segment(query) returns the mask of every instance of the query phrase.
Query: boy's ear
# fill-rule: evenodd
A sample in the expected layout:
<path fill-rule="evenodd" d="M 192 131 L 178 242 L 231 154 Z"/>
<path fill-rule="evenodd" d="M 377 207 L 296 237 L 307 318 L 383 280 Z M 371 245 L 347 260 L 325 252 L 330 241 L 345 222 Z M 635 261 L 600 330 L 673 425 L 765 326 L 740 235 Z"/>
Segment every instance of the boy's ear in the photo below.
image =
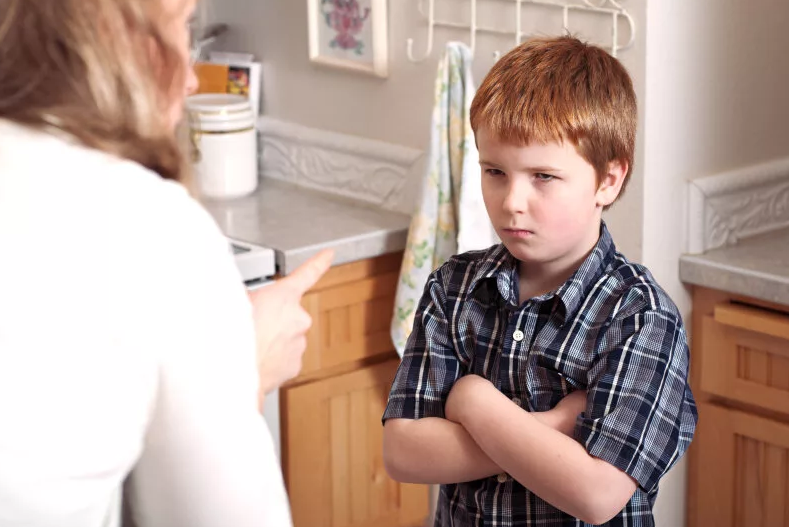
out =
<path fill-rule="evenodd" d="M 607 172 L 599 184 L 596 196 L 598 206 L 605 207 L 612 204 L 617 198 L 620 192 L 626 176 L 628 172 L 629 166 L 626 161 L 613 161 L 608 164 Z"/>

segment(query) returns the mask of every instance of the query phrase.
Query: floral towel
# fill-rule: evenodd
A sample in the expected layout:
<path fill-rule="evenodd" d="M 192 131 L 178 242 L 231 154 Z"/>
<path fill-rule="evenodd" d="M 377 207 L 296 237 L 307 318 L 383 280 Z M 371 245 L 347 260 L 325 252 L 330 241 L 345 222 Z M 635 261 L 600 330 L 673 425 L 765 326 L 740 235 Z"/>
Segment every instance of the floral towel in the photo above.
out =
<path fill-rule="evenodd" d="M 432 120 L 431 140 L 419 208 L 412 218 L 398 285 L 391 334 L 398 353 L 402 356 L 407 338 L 412 329 L 415 311 L 430 273 L 457 252 L 486 248 L 497 241 L 487 216 L 481 196 L 478 154 L 470 124 L 469 113 L 475 90 L 471 73 L 472 53 L 464 43 L 450 42 L 439 65 L 435 88 L 435 102 Z"/>

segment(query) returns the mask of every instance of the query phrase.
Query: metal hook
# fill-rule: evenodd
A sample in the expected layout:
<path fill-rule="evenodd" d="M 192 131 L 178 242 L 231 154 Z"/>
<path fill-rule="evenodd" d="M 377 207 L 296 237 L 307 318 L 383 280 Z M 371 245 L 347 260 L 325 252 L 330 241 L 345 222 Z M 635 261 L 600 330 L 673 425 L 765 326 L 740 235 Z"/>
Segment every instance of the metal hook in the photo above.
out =
<path fill-rule="evenodd" d="M 620 52 L 634 45 L 636 33 L 636 25 L 633 17 L 621 4 L 621 0 L 583 0 L 579 3 L 566 0 L 562 3 L 551 0 L 513 0 L 516 8 L 516 24 L 515 31 L 480 25 L 477 20 L 478 12 L 478 0 L 468 0 L 470 11 L 470 23 L 459 23 L 454 21 L 438 20 L 435 13 L 436 0 L 427 0 L 429 12 L 425 13 L 425 0 L 417 0 L 419 14 L 426 18 L 428 26 L 427 31 L 426 49 L 423 55 L 419 57 L 414 56 L 414 38 L 407 39 L 407 57 L 412 62 L 420 62 L 425 60 L 432 54 L 436 27 L 462 29 L 469 31 L 469 47 L 473 57 L 476 51 L 477 35 L 480 32 L 515 36 L 515 46 L 520 45 L 522 40 L 526 35 L 523 30 L 523 4 L 555 7 L 562 9 L 562 23 L 565 34 L 570 34 L 570 11 L 589 11 L 612 16 L 613 27 L 611 31 L 611 53 L 615 58 Z M 620 18 L 624 18 L 630 34 L 627 42 L 622 45 L 619 41 L 623 32 L 619 29 Z M 493 55 L 498 61 L 502 55 L 497 50 Z"/>
<path fill-rule="evenodd" d="M 617 57 L 618 45 L 618 19 L 619 13 L 615 12 L 612 15 L 612 44 L 611 55 L 615 58 Z"/>
<path fill-rule="evenodd" d="M 435 15 L 435 0 L 428 0 L 428 27 L 427 46 L 427 50 L 421 58 L 415 58 L 413 52 L 414 38 L 407 38 L 407 56 L 410 61 L 415 62 L 421 62 L 428 58 L 432 52 L 434 41 Z M 420 0 L 420 8 L 422 4 Z"/>
<path fill-rule="evenodd" d="M 619 15 L 625 18 L 628 24 L 630 35 L 629 41 L 622 46 L 618 46 L 618 49 L 625 49 L 630 47 L 634 44 L 636 35 L 636 24 L 635 20 L 631 14 L 625 10 L 621 10 Z"/>
<path fill-rule="evenodd" d="M 632 15 L 624 10 L 612 13 L 613 22 L 612 33 L 612 41 L 611 52 L 612 56 L 616 58 L 619 50 L 627 49 L 634 44 L 636 30 L 635 25 L 635 21 Z M 618 17 L 624 17 L 628 25 L 630 34 L 628 42 L 623 45 L 619 45 Z M 609 0 L 615 4 L 614 0 Z"/>
<path fill-rule="evenodd" d="M 475 54 L 476 46 L 477 20 L 477 0 L 471 0 L 470 6 L 471 12 L 470 37 L 470 42 L 469 47 L 470 47 L 472 58 Z"/>

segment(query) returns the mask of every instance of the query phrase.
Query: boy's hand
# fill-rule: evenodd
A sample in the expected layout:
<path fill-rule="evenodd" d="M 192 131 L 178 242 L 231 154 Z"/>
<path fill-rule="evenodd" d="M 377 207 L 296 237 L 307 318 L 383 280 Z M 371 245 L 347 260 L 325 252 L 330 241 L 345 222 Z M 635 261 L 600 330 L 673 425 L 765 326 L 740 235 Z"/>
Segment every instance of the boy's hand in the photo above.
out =
<path fill-rule="evenodd" d="M 446 419 L 463 425 L 465 417 L 470 412 L 474 412 L 474 407 L 478 405 L 487 406 L 485 402 L 489 395 L 500 395 L 500 393 L 491 382 L 484 378 L 476 375 L 467 375 L 462 377 L 453 385 L 445 406 L 445 415 Z M 585 411 L 587 402 L 587 394 L 585 390 L 577 390 L 564 397 L 553 409 L 543 412 L 539 412 L 532 414 L 542 423 L 572 438 L 578 415 Z"/>
<path fill-rule="evenodd" d="M 476 402 L 485 397 L 485 391 L 492 389 L 497 392 L 497 391 L 491 382 L 480 376 L 471 374 L 463 376 L 453 385 L 445 405 L 445 418 L 461 425 L 463 420 L 463 413 L 469 410 L 472 402 Z"/>
<path fill-rule="evenodd" d="M 540 420 L 552 428 L 572 437 L 578 415 L 585 411 L 587 400 L 587 394 L 585 390 L 576 390 L 565 397 L 552 409 L 545 412 L 541 412 L 542 417 Z"/>

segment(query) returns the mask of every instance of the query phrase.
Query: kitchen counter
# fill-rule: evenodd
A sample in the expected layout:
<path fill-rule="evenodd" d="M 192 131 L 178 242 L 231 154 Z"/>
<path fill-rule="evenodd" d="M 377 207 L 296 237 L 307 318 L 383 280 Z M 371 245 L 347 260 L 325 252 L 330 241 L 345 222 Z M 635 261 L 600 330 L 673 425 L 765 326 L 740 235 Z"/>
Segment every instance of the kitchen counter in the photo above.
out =
<path fill-rule="evenodd" d="M 680 260 L 680 278 L 683 282 L 737 294 L 784 305 L 789 305 L 789 228 L 741 240 L 736 245 L 712 250 L 700 255 L 683 255 Z"/>
<path fill-rule="evenodd" d="M 275 249 L 278 272 L 287 275 L 311 256 L 325 248 L 335 249 L 334 265 L 369 258 L 404 249 L 410 222 L 410 216 L 378 209 L 359 201 L 322 193 L 283 182 L 264 178 L 254 194 L 233 200 L 203 200 L 204 205 L 215 219 L 226 236 L 262 246 Z"/>

